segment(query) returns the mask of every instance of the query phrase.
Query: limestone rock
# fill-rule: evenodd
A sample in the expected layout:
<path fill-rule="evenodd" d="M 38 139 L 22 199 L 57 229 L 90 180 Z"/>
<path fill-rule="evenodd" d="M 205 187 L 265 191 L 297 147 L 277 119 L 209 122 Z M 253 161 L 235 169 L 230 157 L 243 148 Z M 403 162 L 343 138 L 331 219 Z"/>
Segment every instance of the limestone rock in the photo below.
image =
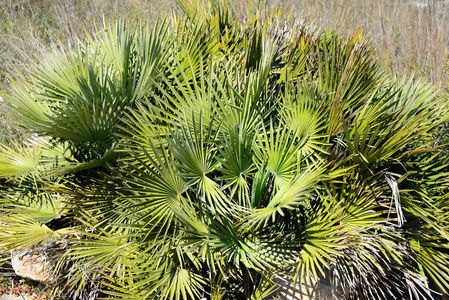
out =
<path fill-rule="evenodd" d="M 58 258 L 62 255 L 63 249 L 59 243 L 49 243 L 41 246 L 28 249 L 24 251 L 13 251 L 11 254 L 11 263 L 14 270 L 17 275 L 23 277 L 46 284 L 54 280 L 56 276 L 55 273 L 55 269 Z"/>
<path fill-rule="evenodd" d="M 16 296 L 9 294 L 4 294 L 0 296 L 0 300 L 24 300 L 25 298 L 26 297 L 20 296 Z"/>

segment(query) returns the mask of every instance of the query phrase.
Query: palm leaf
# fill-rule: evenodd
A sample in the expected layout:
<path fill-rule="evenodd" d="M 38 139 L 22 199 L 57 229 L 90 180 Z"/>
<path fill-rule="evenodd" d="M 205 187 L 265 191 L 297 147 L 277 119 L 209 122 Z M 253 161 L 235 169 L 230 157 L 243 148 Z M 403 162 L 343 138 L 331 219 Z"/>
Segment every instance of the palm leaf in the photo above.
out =
<path fill-rule="evenodd" d="M 56 230 L 52 230 L 47 226 L 37 221 L 32 217 L 26 214 L 13 213 L 15 214 L 3 215 L 0 224 L 0 246 L 4 249 L 11 250 L 23 248 L 29 248 L 35 245 L 41 245 L 51 241 L 57 241 L 65 237 L 74 233 L 74 228 L 64 228 Z"/>

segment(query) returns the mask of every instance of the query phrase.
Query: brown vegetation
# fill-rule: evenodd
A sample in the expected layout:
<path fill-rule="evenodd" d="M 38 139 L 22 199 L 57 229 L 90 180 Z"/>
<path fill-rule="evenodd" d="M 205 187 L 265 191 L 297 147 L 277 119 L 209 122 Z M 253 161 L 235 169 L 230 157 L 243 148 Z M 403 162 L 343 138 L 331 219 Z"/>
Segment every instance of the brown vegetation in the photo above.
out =
<path fill-rule="evenodd" d="M 449 2 L 445 0 L 362 0 L 324 0 L 320 1 L 310 0 L 299 1 L 291 0 L 273 0 L 259 1 L 233 1 L 238 15 L 246 15 L 247 4 L 277 7 L 283 5 L 287 11 L 291 9 L 294 16 L 312 21 L 318 27 L 335 30 L 342 36 L 362 28 L 370 35 L 377 48 L 377 57 L 391 73 L 397 74 L 414 72 L 425 77 L 440 87 L 446 87 L 449 81 L 447 69 L 449 38 Z M 5 73 L 14 73 L 14 68 L 19 68 L 28 61 L 42 57 L 50 48 L 71 45 L 77 40 L 85 38 L 85 31 L 93 33 L 94 27 L 116 18 L 123 17 L 131 22 L 138 19 L 149 21 L 155 20 L 154 16 L 163 13 L 170 13 L 176 6 L 175 0 L 164 1 L 160 0 L 143 1 L 139 0 L 64 0 L 60 1 L 44 0 L 5 0 L 0 3 L 0 78 L 5 80 Z"/>

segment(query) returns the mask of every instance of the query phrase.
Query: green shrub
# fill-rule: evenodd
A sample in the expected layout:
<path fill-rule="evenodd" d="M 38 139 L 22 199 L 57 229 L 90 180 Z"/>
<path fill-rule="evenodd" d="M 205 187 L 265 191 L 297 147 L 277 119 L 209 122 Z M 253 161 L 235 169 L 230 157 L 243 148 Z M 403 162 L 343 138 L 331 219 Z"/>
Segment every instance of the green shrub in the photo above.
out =
<path fill-rule="evenodd" d="M 10 113 L 34 138 L 28 143 L 20 140 L 0 148 L 0 173 L 8 186 L 2 190 L 0 229 L 0 246 L 6 251 L 60 242 L 65 248 L 58 266 L 59 283 L 67 297 L 79 299 L 107 296 L 128 299 L 265 299 L 276 290 L 278 278 L 285 277 L 303 284 L 327 279 L 342 299 L 383 299 L 387 297 L 431 298 L 437 291 L 447 295 L 449 288 L 447 241 L 447 163 L 439 146 L 437 131 L 447 120 L 447 100 L 421 79 L 388 78 L 373 58 L 371 46 L 360 33 L 343 40 L 331 31 L 320 32 L 303 23 L 289 21 L 279 10 L 265 18 L 257 11 L 243 23 L 235 18 L 225 2 L 180 1 L 183 13 L 158 21 L 154 27 L 140 26 L 132 29 L 119 22 L 89 38 L 87 42 L 36 65 L 2 94 L 9 104 Z"/>

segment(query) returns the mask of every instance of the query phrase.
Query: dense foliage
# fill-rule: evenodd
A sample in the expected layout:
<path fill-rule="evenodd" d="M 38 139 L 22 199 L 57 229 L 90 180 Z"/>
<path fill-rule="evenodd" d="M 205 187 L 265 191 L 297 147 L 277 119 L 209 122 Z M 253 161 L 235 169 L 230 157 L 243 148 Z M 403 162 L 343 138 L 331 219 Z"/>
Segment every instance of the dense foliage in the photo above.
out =
<path fill-rule="evenodd" d="M 123 21 L 113 25 L 71 51 L 50 55 L 46 61 L 35 65 L 20 81 L 13 81 L 2 95 L 9 103 L 10 115 L 32 135 L 28 141 L 10 141 L 0 147 L 0 176 L 4 179 L 1 192 L 0 245 L 3 251 L 54 246 L 63 250 L 58 262 L 60 292 L 76 300 L 110 296 L 129 299 L 267 299 L 283 280 L 309 285 L 327 279 L 341 299 L 384 299 L 390 297 L 425 299 L 449 292 L 447 165 L 438 130 L 447 122 L 447 99 L 435 92 L 432 86 L 419 80 L 387 77 L 372 57 L 372 49 L 361 33 L 343 40 L 330 31 L 321 32 L 308 25 L 285 18 L 279 10 L 263 16 L 258 10 L 245 21 L 236 20 L 227 5 L 196 1 L 180 1 L 183 14 L 159 20 L 155 26 L 127 27 Z"/>

